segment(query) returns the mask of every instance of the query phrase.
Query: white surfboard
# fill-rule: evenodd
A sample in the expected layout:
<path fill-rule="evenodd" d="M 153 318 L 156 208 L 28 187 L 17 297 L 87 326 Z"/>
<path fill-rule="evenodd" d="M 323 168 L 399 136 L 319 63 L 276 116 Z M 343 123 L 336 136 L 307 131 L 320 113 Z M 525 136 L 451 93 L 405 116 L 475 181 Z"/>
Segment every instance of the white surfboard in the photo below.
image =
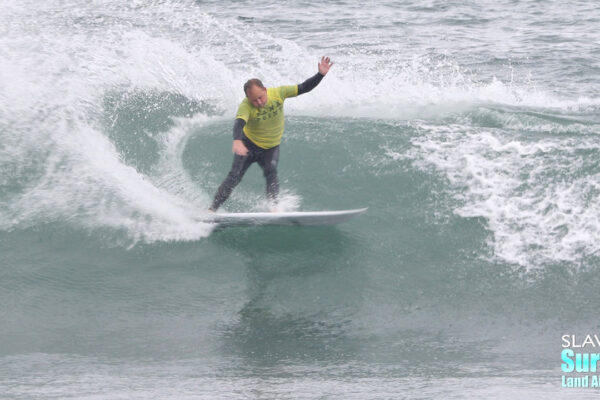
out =
<path fill-rule="evenodd" d="M 327 211 L 306 211 L 284 212 L 267 212 L 245 213 L 217 213 L 204 216 L 201 221 L 208 223 L 214 223 L 223 226 L 273 225 L 306 226 L 333 225 L 344 222 L 352 218 L 365 212 L 369 208 L 361 208 L 360 209 Z"/>

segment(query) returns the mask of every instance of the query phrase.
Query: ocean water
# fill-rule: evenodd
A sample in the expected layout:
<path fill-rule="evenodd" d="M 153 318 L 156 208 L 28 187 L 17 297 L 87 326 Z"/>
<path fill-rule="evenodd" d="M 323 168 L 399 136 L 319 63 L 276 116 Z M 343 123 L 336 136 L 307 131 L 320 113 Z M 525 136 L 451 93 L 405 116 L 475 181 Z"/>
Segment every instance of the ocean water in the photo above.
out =
<path fill-rule="evenodd" d="M 329 399 L 596 398 L 599 388 L 561 388 L 561 336 L 599 333 L 600 277 L 600 10 L 594 1 L 281 1 L 144 1 L 0 0 L 0 397 L 10 399 Z M 221 229 L 199 222 L 231 164 L 231 128 L 245 80 L 257 76 L 269 86 L 299 83 L 314 74 L 323 54 L 335 61 L 328 75 L 311 93 L 286 101 L 286 124 L 279 169 L 284 210 L 315 210 L 369 207 L 368 213 L 334 228 L 261 227 Z M 223 209 L 231 211 L 258 211 L 266 209 L 262 172 L 254 165 Z"/>

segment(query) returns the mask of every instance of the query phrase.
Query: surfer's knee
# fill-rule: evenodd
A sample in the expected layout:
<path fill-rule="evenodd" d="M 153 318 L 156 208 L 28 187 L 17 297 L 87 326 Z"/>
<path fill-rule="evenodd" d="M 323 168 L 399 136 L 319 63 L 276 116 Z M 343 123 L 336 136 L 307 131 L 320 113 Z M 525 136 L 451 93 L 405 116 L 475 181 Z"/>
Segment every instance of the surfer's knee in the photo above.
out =
<path fill-rule="evenodd" d="M 226 181 L 231 185 L 236 186 L 242 179 L 244 174 L 244 170 L 242 169 L 236 168 L 232 168 L 227 177 Z"/>
<path fill-rule="evenodd" d="M 266 163 L 263 168 L 263 173 L 266 178 L 276 178 L 277 176 L 277 162 L 275 161 L 271 161 L 273 162 Z"/>

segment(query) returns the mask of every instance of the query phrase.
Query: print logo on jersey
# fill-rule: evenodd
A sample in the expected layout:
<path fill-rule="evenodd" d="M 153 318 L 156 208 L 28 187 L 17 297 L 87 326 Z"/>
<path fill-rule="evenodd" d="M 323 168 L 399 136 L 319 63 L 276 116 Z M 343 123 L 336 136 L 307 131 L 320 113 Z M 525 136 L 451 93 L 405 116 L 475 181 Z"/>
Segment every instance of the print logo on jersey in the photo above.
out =
<path fill-rule="evenodd" d="M 259 109 L 256 118 L 260 120 L 265 120 L 270 119 L 275 117 L 280 113 L 278 112 L 283 112 L 283 102 L 281 102 L 277 100 L 275 100 L 272 105 Z"/>

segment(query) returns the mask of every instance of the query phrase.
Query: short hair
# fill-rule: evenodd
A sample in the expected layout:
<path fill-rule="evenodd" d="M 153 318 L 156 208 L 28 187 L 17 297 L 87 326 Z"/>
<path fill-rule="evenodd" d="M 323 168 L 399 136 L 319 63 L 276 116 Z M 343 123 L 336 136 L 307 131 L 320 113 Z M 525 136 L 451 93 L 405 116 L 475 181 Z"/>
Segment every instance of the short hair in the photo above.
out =
<path fill-rule="evenodd" d="M 249 79 L 244 85 L 244 92 L 246 96 L 249 89 L 254 86 L 263 89 L 265 89 L 265 87 L 262 82 L 262 81 L 256 78 L 251 78 L 253 79 Z"/>

